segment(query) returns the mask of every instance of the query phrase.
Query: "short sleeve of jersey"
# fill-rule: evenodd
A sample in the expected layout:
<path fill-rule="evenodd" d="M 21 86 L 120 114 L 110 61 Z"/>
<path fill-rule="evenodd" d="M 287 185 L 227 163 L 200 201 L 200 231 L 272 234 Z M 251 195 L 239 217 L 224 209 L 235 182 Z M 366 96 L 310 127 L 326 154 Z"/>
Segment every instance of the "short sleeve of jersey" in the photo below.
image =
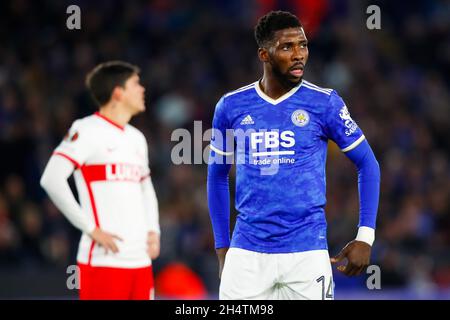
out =
<path fill-rule="evenodd" d="M 59 154 L 66 157 L 73 162 L 78 166 L 83 165 L 94 150 L 94 146 L 92 140 L 93 137 L 90 136 L 89 131 L 81 126 L 79 121 L 75 121 L 64 138 L 63 140 L 55 150 L 53 154 Z"/>
<path fill-rule="evenodd" d="M 326 133 L 328 138 L 334 141 L 343 152 L 347 152 L 354 148 L 365 139 L 363 133 L 356 123 L 351 117 L 348 108 L 342 99 L 335 90 L 331 92 L 329 102 L 329 108 L 325 116 L 326 118 Z"/>
<path fill-rule="evenodd" d="M 225 108 L 225 100 L 223 96 L 217 104 L 215 110 L 212 127 L 211 149 L 220 154 L 225 155 L 231 155 L 234 151 L 233 137 L 231 125 L 230 125 L 226 115 Z"/>

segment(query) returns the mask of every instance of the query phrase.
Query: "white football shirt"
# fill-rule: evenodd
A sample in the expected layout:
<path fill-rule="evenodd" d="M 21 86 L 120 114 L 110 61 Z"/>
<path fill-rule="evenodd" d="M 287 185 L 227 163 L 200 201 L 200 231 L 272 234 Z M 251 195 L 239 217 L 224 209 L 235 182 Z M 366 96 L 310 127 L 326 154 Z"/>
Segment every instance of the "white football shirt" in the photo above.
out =
<path fill-rule="evenodd" d="M 110 251 L 106 254 L 105 249 L 96 244 L 88 234 L 83 233 L 80 241 L 77 258 L 78 262 L 94 266 L 137 268 L 151 265 L 151 261 L 147 253 L 147 233 L 151 230 L 159 231 L 159 225 L 150 222 L 157 220 L 151 217 L 159 212 L 149 212 L 148 208 L 157 208 L 157 203 L 148 204 L 149 200 L 156 202 L 156 197 L 144 198 L 142 182 L 150 178 L 147 143 L 145 137 L 139 130 L 127 124 L 124 128 L 99 114 L 99 113 L 75 121 L 63 141 L 54 151 L 53 155 L 64 157 L 75 165 L 74 175 L 80 203 L 83 213 L 87 215 L 91 226 L 95 225 L 105 231 L 119 236 L 123 241 L 116 240 L 119 252 L 114 254 Z"/>

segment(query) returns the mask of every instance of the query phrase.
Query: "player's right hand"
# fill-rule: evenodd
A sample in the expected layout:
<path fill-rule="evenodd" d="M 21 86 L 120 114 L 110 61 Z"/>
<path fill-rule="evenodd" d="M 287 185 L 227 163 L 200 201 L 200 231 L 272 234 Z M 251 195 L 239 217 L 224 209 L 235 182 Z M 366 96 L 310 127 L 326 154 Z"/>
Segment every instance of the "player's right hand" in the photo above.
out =
<path fill-rule="evenodd" d="M 92 232 L 90 235 L 95 242 L 99 245 L 105 248 L 106 253 L 107 255 L 110 249 L 113 253 L 117 253 L 119 251 L 117 246 L 115 242 L 115 239 L 120 241 L 124 241 L 119 236 L 106 232 L 97 227 Z"/>

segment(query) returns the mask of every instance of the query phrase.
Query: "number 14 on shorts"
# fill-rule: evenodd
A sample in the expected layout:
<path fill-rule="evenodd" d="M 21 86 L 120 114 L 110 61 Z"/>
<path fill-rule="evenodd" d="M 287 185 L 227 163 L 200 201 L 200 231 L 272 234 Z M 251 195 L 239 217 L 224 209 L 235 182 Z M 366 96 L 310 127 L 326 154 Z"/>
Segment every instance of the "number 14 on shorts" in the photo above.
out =
<path fill-rule="evenodd" d="M 329 279 L 328 286 L 326 291 L 325 292 L 326 280 L 325 276 L 322 276 L 317 279 L 316 280 L 317 283 L 321 283 L 322 289 L 322 300 L 329 299 L 333 299 L 333 280 L 331 276 Z"/>

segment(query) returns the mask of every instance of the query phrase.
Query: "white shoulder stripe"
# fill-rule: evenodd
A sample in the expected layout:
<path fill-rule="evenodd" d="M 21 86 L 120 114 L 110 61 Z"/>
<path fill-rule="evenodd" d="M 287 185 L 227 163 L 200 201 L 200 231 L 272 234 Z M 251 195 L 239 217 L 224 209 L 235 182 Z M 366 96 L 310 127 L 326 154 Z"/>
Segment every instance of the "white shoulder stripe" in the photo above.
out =
<path fill-rule="evenodd" d="M 331 92 L 333 89 L 327 88 L 323 88 L 316 85 L 310 82 L 305 80 L 305 82 L 304 80 L 305 84 L 311 87 L 322 90 L 329 91 Z"/>
<path fill-rule="evenodd" d="M 304 84 L 305 87 L 309 89 L 314 90 L 318 92 L 324 93 L 325 94 L 330 95 L 332 91 L 332 89 L 329 90 L 331 91 L 324 90 L 326 89 L 321 89 L 310 86 L 306 84 Z"/>
<path fill-rule="evenodd" d="M 334 90 L 332 89 L 326 88 L 322 88 L 310 82 L 305 80 L 304 82 L 311 87 L 313 87 L 317 89 L 328 91 L 330 92 Z"/>
<path fill-rule="evenodd" d="M 361 137 L 357 139 L 357 140 L 347 147 L 341 150 L 343 152 L 347 152 L 355 148 L 363 141 L 364 141 L 365 137 L 363 134 Z"/>
<path fill-rule="evenodd" d="M 251 83 L 242 87 L 239 88 L 233 91 L 236 91 L 248 88 L 249 87 L 254 86 L 256 82 L 252 82 L 254 83 Z"/>
<path fill-rule="evenodd" d="M 252 83 L 252 84 L 245 86 L 233 91 L 226 94 L 225 93 L 225 97 L 226 97 L 242 92 L 250 89 L 254 87 L 255 85 L 255 83 Z"/>
<path fill-rule="evenodd" d="M 209 144 L 210 148 L 210 149 L 221 155 L 228 156 L 232 155 L 235 153 L 233 152 L 226 152 L 222 151 L 219 149 L 215 147 L 211 144 L 210 145 Z"/>

